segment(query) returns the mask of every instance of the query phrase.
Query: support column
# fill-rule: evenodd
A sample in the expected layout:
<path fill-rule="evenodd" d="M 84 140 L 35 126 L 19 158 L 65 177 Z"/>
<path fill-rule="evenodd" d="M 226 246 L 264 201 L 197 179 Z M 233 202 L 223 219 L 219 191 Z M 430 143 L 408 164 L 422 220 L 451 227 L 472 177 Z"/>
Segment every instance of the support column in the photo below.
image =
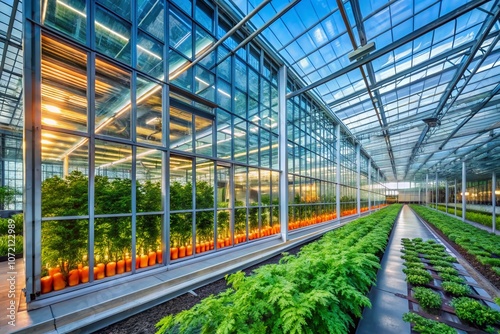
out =
<path fill-rule="evenodd" d="M 464 160 L 462 163 L 462 221 L 465 221 L 466 211 L 466 164 Z"/>
<path fill-rule="evenodd" d="M 445 208 L 447 214 L 448 212 L 448 207 L 449 195 L 448 182 L 446 178 L 445 183 Z"/>
<path fill-rule="evenodd" d="M 288 158 L 287 149 L 287 129 L 286 131 L 287 123 L 286 96 L 287 68 L 283 66 L 279 69 L 278 78 L 278 90 L 279 122 L 279 156 L 280 178 L 280 194 L 279 198 L 280 214 L 280 224 L 281 234 L 283 242 L 287 242 L 288 228 L 288 165 L 287 156 Z"/>
<path fill-rule="evenodd" d="M 421 199 L 421 182 L 422 184 L 421 179 L 419 183 L 419 188 L 418 192 L 419 196 L 418 197 L 419 204 L 420 206 L 422 202 Z"/>
<path fill-rule="evenodd" d="M 361 211 L 361 188 L 360 190 L 361 185 L 360 183 L 361 163 L 360 144 L 356 144 L 356 151 L 357 171 L 357 179 L 356 177 L 357 183 L 357 202 L 356 200 L 357 206 L 357 212 L 358 216 L 360 215 Z"/>
<path fill-rule="evenodd" d="M 340 182 L 341 178 L 340 171 L 341 170 L 340 165 L 340 156 L 341 158 L 340 149 L 340 143 L 341 139 L 340 137 L 341 133 L 339 124 L 337 124 L 336 127 L 336 181 L 336 209 L 337 219 L 340 220 L 341 213 L 340 202 Z"/>
<path fill-rule="evenodd" d="M 23 211 L 24 215 L 23 230 L 23 256 L 25 264 L 25 295 L 28 303 L 36 299 L 37 295 L 41 290 L 40 278 L 41 274 L 41 152 L 41 41 L 41 27 L 34 22 L 40 22 L 40 1 L 22 1 L 24 18 L 23 23 L 23 74 L 23 95 L 24 115 L 23 138 L 24 143 L 23 158 Z"/>
<path fill-rule="evenodd" d="M 428 174 L 426 174 L 426 178 L 425 191 L 425 203 L 427 207 L 428 205 L 429 200 L 428 195 L 429 195 L 428 192 L 428 182 L 429 178 Z"/>
<path fill-rule="evenodd" d="M 492 233 L 495 233 L 496 231 L 496 172 L 493 172 L 492 175 L 492 188 L 491 186 L 492 192 Z"/>
<path fill-rule="evenodd" d="M 435 187 L 435 202 L 436 208 L 437 210 L 438 202 L 438 193 L 439 189 L 438 182 L 438 174 L 436 171 Z"/>
<path fill-rule="evenodd" d="M 457 181 L 455 177 L 454 184 L 454 208 L 455 206 L 454 212 L 455 217 L 457 214 Z"/>
<path fill-rule="evenodd" d="M 372 194 L 371 179 L 371 163 L 372 165 L 371 157 L 368 162 L 368 210 L 371 211 L 371 198 Z"/>

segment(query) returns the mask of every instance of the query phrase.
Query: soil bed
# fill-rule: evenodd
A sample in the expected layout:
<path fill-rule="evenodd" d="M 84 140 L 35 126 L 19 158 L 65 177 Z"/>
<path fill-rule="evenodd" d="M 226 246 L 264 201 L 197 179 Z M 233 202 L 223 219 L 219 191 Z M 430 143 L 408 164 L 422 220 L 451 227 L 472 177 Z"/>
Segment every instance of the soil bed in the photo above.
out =
<path fill-rule="evenodd" d="M 130 317 L 124 320 L 104 328 L 94 333 L 105 334 L 120 334 L 124 333 L 133 334 L 137 334 L 156 333 L 155 325 L 159 320 L 168 315 L 175 314 L 192 307 L 203 299 L 211 295 L 215 295 L 227 289 L 226 279 L 220 279 L 198 289 L 194 290 L 196 296 L 190 293 L 185 294 L 152 308 Z M 279 254 L 267 260 L 243 270 L 248 276 L 254 269 L 267 264 L 276 264 L 283 256 Z M 303 244 L 287 251 L 287 254 L 296 255 L 305 244 Z"/>
<path fill-rule="evenodd" d="M 455 250 L 459 252 L 462 257 L 476 270 L 480 273 L 494 286 L 498 289 L 500 289 L 500 277 L 488 266 L 482 265 L 474 256 L 470 254 L 463 248 L 452 241 L 446 236 L 438 229 L 430 223 L 427 223 L 430 228 L 437 234 L 452 246 Z M 488 291 L 490 294 L 492 292 Z"/>

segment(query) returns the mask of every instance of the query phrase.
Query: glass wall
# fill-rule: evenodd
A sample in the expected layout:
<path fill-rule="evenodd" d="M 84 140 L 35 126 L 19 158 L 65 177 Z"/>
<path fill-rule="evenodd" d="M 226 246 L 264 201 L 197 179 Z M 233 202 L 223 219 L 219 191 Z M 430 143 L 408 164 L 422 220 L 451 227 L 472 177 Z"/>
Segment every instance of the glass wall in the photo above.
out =
<path fill-rule="evenodd" d="M 233 53 L 230 52 L 247 36 L 238 31 L 214 49 L 210 47 L 236 24 L 228 18 L 216 14 L 215 5 L 198 1 L 194 7 L 189 1 L 162 2 L 158 1 L 49 1 L 41 3 L 41 52 L 32 62 L 42 81 L 38 91 L 41 106 L 32 122 L 40 117 L 40 140 L 32 149 L 40 160 L 41 253 L 37 255 L 42 279 L 35 283 L 34 290 L 43 294 L 109 279 L 188 259 L 274 235 L 279 232 L 278 86 L 276 64 L 258 45 L 251 43 Z"/>
<path fill-rule="evenodd" d="M 314 101 L 304 95 L 299 95 L 287 101 L 288 177 L 288 212 L 289 222 L 288 229 L 291 230 L 337 218 L 335 197 L 336 189 L 336 174 L 335 170 L 336 154 L 336 147 L 335 124 Z M 288 91 L 296 89 L 293 81 L 288 81 Z"/>
<path fill-rule="evenodd" d="M 341 193 L 340 201 L 341 205 L 341 211 L 340 215 L 341 217 L 358 213 L 357 212 L 357 172 L 356 149 L 353 139 L 343 132 L 341 132 L 340 147 L 340 169 L 341 181 L 340 185 Z"/>
<path fill-rule="evenodd" d="M 29 301 L 138 273 L 251 243 L 258 239 L 279 235 L 283 222 L 291 229 L 332 220 L 340 216 L 336 211 L 337 172 L 341 173 L 342 216 L 356 213 L 357 169 L 355 146 L 345 133 L 336 139 L 336 124 L 313 99 L 305 95 L 288 100 L 286 106 L 287 132 L 279 134 L 278 65 L 265 50 L 253 41 L 237 48 L 247 35 L 239 30 L 215 48 L 214 43 L 227 34 L 236 23 L 210 2 L 158 1 L 49 0 L 32 4 L 41 17 L 28 15 L 27 26 L 42 34 L 27 33 L 26 44 L 40 51 L 29 56 L 33 73 L 25 81 L 39 83 L 28 90 L 27 102 L 33 110 L 25 120 L 25 133 L 34 145 L 28 145 L 26 176 L 34 186 L 28 195 L 40 200 L 24 206 L 35 245 L 27 252 L 33 256 L 32 286 L 27 287 Z M 370 196 L 377 205 L 384 202 L 375 182 L 368 182 L 368 158 L 362 155 L 361 206 L 367 209 Z M 287 204 L 280 192 L 280 173 L 288 176 L 289 221 L 280 222 L 280 208 Z M 287 136 L 289 170 L 279 170 L 279 135 Z M 291 80 L 281 85 L 289 90 L 296 89 L 296 83 Z M 337 157 L 339 141 L 341 149 L 340 171 Z M 41 129 L 33 134 L 26 129 Z"/>
<path fill-rule="evenodd" d="M 22 135 L 17 133 L 2 133 L 0 136 L 0 210 L 13 210 L 17 211 L 22 210 L 23 167 L 22 160 Z"/>

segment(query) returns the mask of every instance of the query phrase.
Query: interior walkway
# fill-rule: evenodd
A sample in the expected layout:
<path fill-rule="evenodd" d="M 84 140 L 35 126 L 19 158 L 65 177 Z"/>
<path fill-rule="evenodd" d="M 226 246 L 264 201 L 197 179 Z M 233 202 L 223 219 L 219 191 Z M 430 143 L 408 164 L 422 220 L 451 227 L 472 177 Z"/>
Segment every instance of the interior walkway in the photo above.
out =
<path fill-rule="evenodd" d="M 405 280 L 405 274 L 402 272 L 404 260 L 399 257 L 403 254 L 400 251 L 402 247 L 401 242 L 401 238 L 415 238 L 419 237 L 425 240 L 431 239 L 435 239 L 434 235 L 422 224 L 408 206 L 404 205 L 392 232 L 384 255 L 381 262 L 382 267 L 378 272 L 376 286 L 372 287 L 369 296 L 373 308 L 365 308 L 356 332 L 358 334 L 371 334 L 376 333 L 393 334 L 399 334 L 410 333 L 410 323 L 405 323 L 402 319 L 402 315 L 409 311 L 408 300 L 397 296 L 396 294 L 407 295 L 407 284 Z"/>

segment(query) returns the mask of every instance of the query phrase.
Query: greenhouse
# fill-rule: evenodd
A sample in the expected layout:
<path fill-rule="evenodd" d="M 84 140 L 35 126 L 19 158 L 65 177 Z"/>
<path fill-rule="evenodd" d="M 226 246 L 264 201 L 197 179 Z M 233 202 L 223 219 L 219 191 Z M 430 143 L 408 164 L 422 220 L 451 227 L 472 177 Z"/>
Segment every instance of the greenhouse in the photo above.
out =
<path fill-rule="evenodd" d="M 497 229 L 500 199 L 500 61 L 500 0 L 119 0 L 0 0 L 0 103 L 0 282 L 1 332 L 38 333 L 55 332 L 264 333 L 463 333 L 500 330 L 500 239 Z M 189 295 L 200 300 L 187 302 Z M 177 310 L 176 302 L 187 306 Z"/>

